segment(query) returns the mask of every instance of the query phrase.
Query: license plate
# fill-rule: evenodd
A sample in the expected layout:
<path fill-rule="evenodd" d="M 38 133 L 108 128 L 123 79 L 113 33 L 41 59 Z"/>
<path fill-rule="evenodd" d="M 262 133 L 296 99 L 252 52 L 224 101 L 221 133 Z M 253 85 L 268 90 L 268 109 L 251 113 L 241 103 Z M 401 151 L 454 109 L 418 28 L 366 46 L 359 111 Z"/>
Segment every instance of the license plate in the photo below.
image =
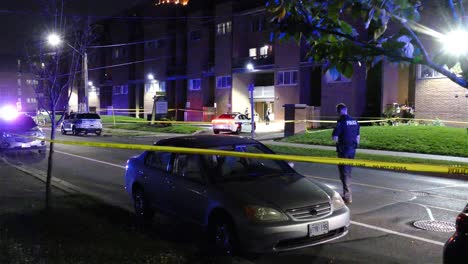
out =
<path fill-rule="evenodd" d="M 32 146 L 30 144 L 26 143 L 25 144 L 21 144 L 21 147 L 24 148 L 29 148 Z"/>
<path fill-rule="evenodd" d="M 309 236 L 311 237 L 320 235 L 325 234 L 329 232 L 329 226 L 328 221 L 323 221 L 325 222 L 322 222 L 311 224 L 308 225 Z"/>

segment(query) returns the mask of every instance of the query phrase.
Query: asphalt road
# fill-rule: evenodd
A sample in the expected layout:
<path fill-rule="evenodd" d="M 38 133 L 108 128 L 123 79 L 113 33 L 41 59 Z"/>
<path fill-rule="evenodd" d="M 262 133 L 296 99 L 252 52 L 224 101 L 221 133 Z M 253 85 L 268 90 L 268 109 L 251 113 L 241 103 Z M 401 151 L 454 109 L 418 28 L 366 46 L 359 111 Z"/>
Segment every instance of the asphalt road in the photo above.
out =
<path fill-rule="evenodd" d="M 360 168 L 354 168 L 353 173 L 353 202 L 350 206 L 352 217 L 352 223 L 349 234 L 345 237 L 328 244 L 286 253 L 266 255 L 252 262 L 260 263 L 441 263 L 443 244 L 452 233 L 421 230 L 413 226 L 413 221 L 424 220 L 444 221 L 453 224 L 457 215 L 468 202 L 468 182 L 440 177 L 391 172 Z M 54 177 L 61 179 L 122 206 L 130 208 L 132 203 L 123 188 L 125 163 L 128 158 L 142 152 L 136 151 L 61 145 L 56 145 Z M 309 177 L 324 183 L 340 192 L 341 187 L 336 166 L 300 163 L 295 163 L 296 170 Z M 46 165 L 45 156 L 28 153 L 3 155 L 9 162 L 36 170 L 45 171 Z M 70 140 L 149 144 L 158 138 L 152 137 L 98 137 L 92 136 L 80 137 L 59 135 L 57 139 Z"/>

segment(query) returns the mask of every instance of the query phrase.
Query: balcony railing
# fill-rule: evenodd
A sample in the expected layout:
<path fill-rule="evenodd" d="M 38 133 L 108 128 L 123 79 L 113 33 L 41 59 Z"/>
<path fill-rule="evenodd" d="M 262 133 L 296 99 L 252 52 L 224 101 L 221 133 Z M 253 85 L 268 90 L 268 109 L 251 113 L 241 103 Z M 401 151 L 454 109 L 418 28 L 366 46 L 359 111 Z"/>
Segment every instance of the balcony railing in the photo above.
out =
<path fill-rule="evenodd" d="M 274 63 L 274 56 L 272 55 L 261 55 L 259 56 L 251 57 L 237 58 L 233 58 L 233 68 L 237 69 L 244 68 L 245 68 L 248 63 L 252 63 L 255 67 L 273 65 Z"/>

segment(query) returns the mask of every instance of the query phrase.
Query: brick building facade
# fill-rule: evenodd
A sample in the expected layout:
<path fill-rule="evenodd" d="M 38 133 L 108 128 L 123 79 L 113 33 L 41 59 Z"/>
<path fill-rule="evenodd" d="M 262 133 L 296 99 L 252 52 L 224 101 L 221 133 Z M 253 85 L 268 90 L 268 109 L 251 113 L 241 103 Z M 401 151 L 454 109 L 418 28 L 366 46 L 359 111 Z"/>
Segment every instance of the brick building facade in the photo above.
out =
<path fill-rule="evenodd" d="M 304 104 L 320 108 L 321 118 L 335 119 L 335 105 L 340 102 L 348 104 L 352 115 L 359 117 L 380 117 L 389 104 L 398 103 L 416 107 L 416 118 L 437 118 L 463 121 L 468 115 L 468 101 L 466 89 L 458 87 L 446 79 L 437 77 L 433 72 L 429 78 L 422 75 L 419 66 L 400 66 L 384 62 L 366 74 L 365 67 L 355 66 L 355 74 L 350 80 L 343 77 L 333 81 L 322 69 L 322 65 L 311 63 L 305 57 L 307 47 L 293 43 L 279 43 L 271 38 L 271 29 L 267 21 L 267 15 L 261 1 L 243 0 L 239 1 L 223 0 L 198 1 L 192 0 L 187 6 L 175 5 L 143 5 L 127 11 L 126 15 L 142 16 L 149 19 L 130 21 L 111 20 L 102 22 L 104 35 L 99 44 L 136 43 L 96 50 L 94 65 L 120 65 L 122 66 L 90 71 L 90 80 L 94 79 L 100 92 L 93 102 L 97 108 L 106 109 L 111 106 L 116 109 L 132 109 L 127 111 L 123 110 L 120 114 L 135 114 L 145 116 L 152 112 L 154 95 L 164 95 L 169 103 L 170 115 L 178 120 L 195 121 L 206 121 L 222 113 L 233 111 L 243 112 L 250 107 L 248 89 L 249 83 L 254 85 L 255 111 L 262 120 L 266 111 L 270 109 L 275 120 L 282 120 L 284 116 L 284 104 Z M 245 68 L 250 63 L 254 69 Z"/>

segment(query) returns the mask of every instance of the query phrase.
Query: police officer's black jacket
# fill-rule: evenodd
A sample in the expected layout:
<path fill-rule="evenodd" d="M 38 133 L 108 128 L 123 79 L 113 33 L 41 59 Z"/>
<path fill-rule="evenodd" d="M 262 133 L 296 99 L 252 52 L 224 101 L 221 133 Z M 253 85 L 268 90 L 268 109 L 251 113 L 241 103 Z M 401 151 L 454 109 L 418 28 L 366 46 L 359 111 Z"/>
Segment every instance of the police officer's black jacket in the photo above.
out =
<path fill-rule="evenodd" d="M 360 127 L 357 121 L 348 115 L 341 115 L 337 122 L 337 124 L 333 131 L 332 136 L 337 136 L 338 138 L 337 147 L 337 151 L 341 151 L 347 148 L 357 148 L 357 142 L 356 138 L 360 133 Z"/>

